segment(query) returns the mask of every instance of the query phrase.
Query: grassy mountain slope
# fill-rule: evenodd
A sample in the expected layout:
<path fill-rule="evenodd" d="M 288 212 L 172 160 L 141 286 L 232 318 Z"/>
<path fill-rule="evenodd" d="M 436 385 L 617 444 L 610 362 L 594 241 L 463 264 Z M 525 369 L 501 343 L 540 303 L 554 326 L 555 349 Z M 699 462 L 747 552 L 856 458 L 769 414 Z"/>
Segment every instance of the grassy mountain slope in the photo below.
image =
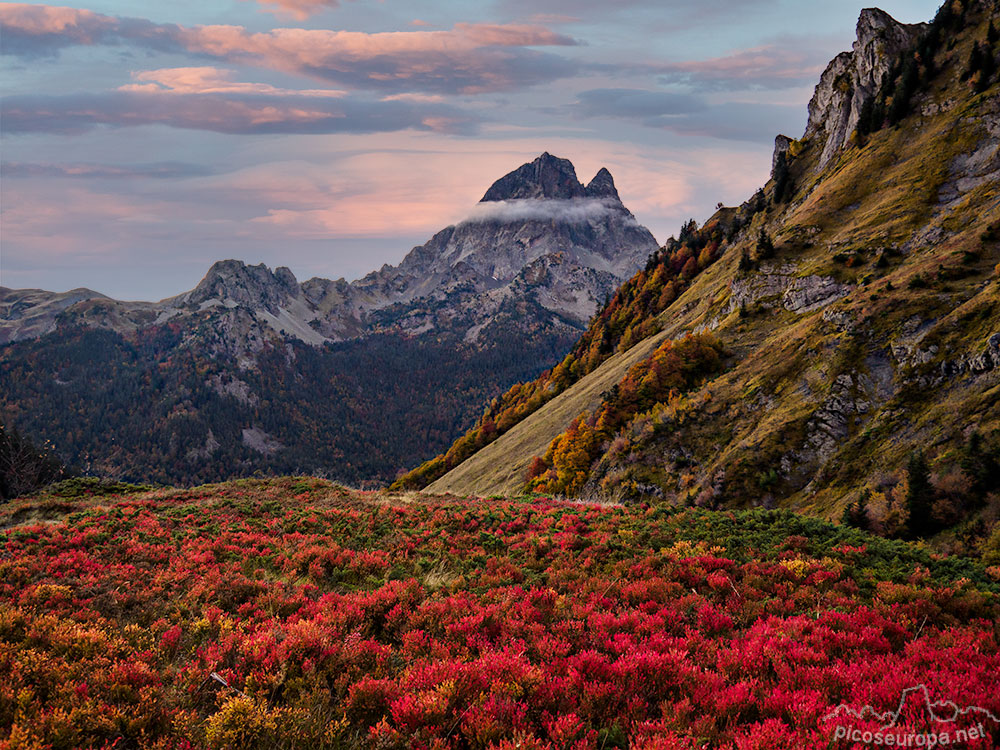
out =
<path fill-rule="evenodd" d="M 1000 666 L 1000 570 L 783 511 L 726 511 L 569 503 L 543 498 L 491 501 L 350 491 L 312 478 L 240 481 L 185 490 L 111 487 L 76 479 L 0 508 L 0 746 L 14 748 L 175 748 L 223 750 L 358 748 L 717 748 L 721 750 L 809 750 L 831 747 L 837 723 L 826 718 L 838 704 L 896 709 L 902 688 L 923 682 L 940 698 L 1000 713 L 994 678 Z M 935 729 L 928 716 L 907 712 L 898 720 L 902 732 Z M 984 721 L 984 736 L 962 747 L 995 747 L 1000 726 Z"/>
<path fill-rule="evenodd" d="M 617 353 L 604 362 L 594 371 L 557 396 L 443 476 L 427 486 L 426 491 L 433 493 L 500 495 L 517 494 L 524 486 L 526 473 L 533 457 L 544 453 L 552 439 L 561 432 L 570 421 L 583 411 L 592 411 L 601 403 L 604 393 L 622 378 L 631 366 L 645 358 L 669 335 L 668 330 L 645 339 L 625 352 Z"/>
<path fill-rule="evenodd" d="M 733 230 L 734 209 L 721 210 L 708 224 L 726 228 L 719 259 L 705 267 L 649 327 L 661 333 L 590 373 L 430 486 L 433 490 L 488 494 L 516 487 L 518 475 L 582 413 L 595 417 L 594 394 L 603 392 L 664 338 L 709 329 L 729 351 L 728 369 L 668 406 L 625 415 L 627 424 L 605 438 L 590 470 L 586 491 L 707 504 L 743 505 L 775 502 L 833 517 L 867 487 L 881 506 L 872 511 L 887 530 L 901 523 L 899 498 L 907 494 L 903 466 L 914 449 L 928 452 L 938 490 L 939 505 L 961 506 L 965 481 L 958 463 L 973 430 L 988 437 L 1000 427 L 1000 339 L 1000 294 L 996 266 L 1000 258 L 1000 175 L 997 83 L 969 71 L 974 45 L 988 45 L 994 57 L 1000 49 L 988 37 L 996 9 L 973 3 L 946 26 L 929 65 L 918 66 L 918 85 L 898 123 L 859 134 L 830 163 L 820 166 L 821 139 L 791 141 L 785 157 L 787 172 L 766 185 L 767 207 Z M 970 508 L 939 507 L 935 517 L 944 526 Z M 541 490 L 561 490 L 542 476 Z"/>

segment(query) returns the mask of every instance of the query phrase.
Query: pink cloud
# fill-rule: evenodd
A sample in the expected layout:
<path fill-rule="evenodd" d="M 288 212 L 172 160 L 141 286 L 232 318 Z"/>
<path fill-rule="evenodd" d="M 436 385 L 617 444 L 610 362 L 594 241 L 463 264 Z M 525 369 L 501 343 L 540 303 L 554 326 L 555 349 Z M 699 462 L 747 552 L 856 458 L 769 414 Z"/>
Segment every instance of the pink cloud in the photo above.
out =
<path fill-rule="evenodd" d="M 286 28 L 250 34 L 241 26 L 203 26 L 182 30 L 179 35 L 180 42 L 189 52 L 200 52 L 220 57 L 244 56 L 270 63 L 270 66 L 297 71 L 341 65 L 344 59 L 357 61 L 410 53 L 450 55 L 486 47 L 514 47 L 571 45 L 574 41 L 540 26 L 458 23 L 449 31 L 358 32 Z"/>
<path fill-rule="evenodd" d="M 292 90 L 278 88 L 268 84 L 232 81 L 235 71 L 210 67 L 180 67 L 137 72 L 131 74 L 136 83 L 119 86 L 118 91 L 146 93 L 203 94 L 248 94 L 317 97 L 344 97 L 347 92 L 341 90 L 321 89 Z"/>
<path fill-rule="evenodd" d="M 52 53 L 62 47 L 77 45 L 130 43 L 192 53 L 325 80 L 335 80 L 351 86 L 386 89 L 405 86 L 407 90 L 471 93 L 512 89 L 575 74 L 574 63 L 530 48 L 573 45 L 575 40 L 538 25 L 512 24 L 456 24 L 451 30 L 420 30 L 370 33 L 321 29 L 280 28 L 256 33 L 237 25 L 213 25 L 189 27 L 156 24 L 140 19 L 115 18 L 80 10 L 18 4 L 0 4 L 0 22 L 4 27 L 6 53 L 26 55 Z"/>
<path fill-rule="evenodd" d="M 452 32 L 435 32 L 447 34 L 449 33 L 463 36 L 478 46 L 561 46 L 574 45 L 575 41 L 571 38 L 538 25 L 526 24 L 477 24 L 457 23 Z"/>
<path fill-rule="evenodd" d="M 61 34 L 71 38 L 80 44 L 93 44 L 99 41 L 101 33 L 114 30 L 118 25 L 118 19 L 82 9 L 41 5 L 2 3 L 0 7 L 0 21 L 4 26 L 30 35 L 53 34 Z"/>
<path fill-rule="evenodd" d="M 337 80 L 356 86 L 395 87 L 404 83 L 409 87 L 467 93 L 510 89 L 570 74 L 575 68 L 556 58 L 544 57 L 520 48 L 574 44 L 573 40 L 539 26 L 483 24 L 458 24 L 449 31 L 415 31 L 371 33 L 306 29 L 276 29 L 268 32 L 250 33 L 239 26 L 209 26 L 183 30 L 179 36 L 180 44 L 188 51 L 292 73 L 309 75 L 324 80 Z"/>
<path fill-rule="evenodd" d="M 76 45 L 119 44 L 130 41 L 155 49 L 171 49 L 176 47 L 173 37 L 180 27 L 154 23 L 144 19 L 111 17 L 83 9 L 13 3 L 0 3 L 0 26 L 3 30 L 3 54 L 30 57 L 53 55 L 63 48 Z"/>
<path fill-rule="evenodd" d="M 404 101 L 430 103 L 439 103 L 444 101 L 444 97 L 438 95 L 415 93 L 401 93 L 384 96 L 379 101 Z"/>
<path fill-rule="evenodd" d="M 222 92 L 210 90 L 218 82 L 209 76 L 171 75 L 158 70 L 160 81 L 136 84 L 136 88 L 99 94 L 81 94 L 57 96 L 10 96 L 0 102 L 5 131 L 9 133 L 52 133 L 79 134 L 101 126 L 121 127 L 159 124 L 176 128 L 202 130 L 231 134 L 315 134 L 396 132 L 410 129 L 443 133 L 472 132 L 479 120 L 447 104 L 415 101 L 376 101 L 360 98 L 273 92 L 254 84 L 243 84 L 221 81 Z M 166 88 L 164 80 L 181 88 Z"/>
<path fill-rule="evenodd" d="M 339 0 L 256 0 L 259 4 L 264 6 L 266 11 L 281 15 L 289 15 L 297 19 L 302 20 L 325 9 L 339 7 Z M 266 6 L 273 6 L 271 9 Z"/>

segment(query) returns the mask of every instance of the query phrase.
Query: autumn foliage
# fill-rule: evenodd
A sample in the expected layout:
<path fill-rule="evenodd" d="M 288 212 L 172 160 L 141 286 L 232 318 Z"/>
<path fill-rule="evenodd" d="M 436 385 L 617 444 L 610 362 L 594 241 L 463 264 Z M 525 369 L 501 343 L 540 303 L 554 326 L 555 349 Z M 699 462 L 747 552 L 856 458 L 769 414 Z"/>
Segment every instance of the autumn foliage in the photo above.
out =
<path fill-rule="evenodd" d="M 894 709 L 902 689 L 922 682 L 936 697 L 1000 712 L 997 583 L 981 567 L 959 560 L 933 558 L 916 547 L 790 514 L 759 511 L 739 513 L 584 505 L 539 499 L 497 502 L 426 498 L 418 502 L 341 490 L 324 482 L 283 480 L 114 497 L 20 501 L 6 510 L 0 550 L 0 747 L 7 748 L 569 748 L 721 748 L 727 750 L 806 750 L 829 747 L 833 728 L 824 717 L 839 703 Z M 991 725 L 992 737 L 966 746 L 983 750 L 1000 737 Z"/>
<path fill-rule="evenodd" d="M 721 366 L 724 353 L 722 346 L 710 333 L 687 336 L 677 341 L 666 340 L 646 359 L 635 364 L 622 379 L 605 395 L 602 404 L 591 414 L 583 414 L 572 422 L 566 431 L 552 441 L 543 459 L 533 462 L 527 476 L 529 488 L 536 491 L 572 495 L 578 494 L 589 477 L 591 465 L 601 453 L 603 447 L 621 427 L 638 414 L 694 386 L 707 375 L 717 371 Z"/>

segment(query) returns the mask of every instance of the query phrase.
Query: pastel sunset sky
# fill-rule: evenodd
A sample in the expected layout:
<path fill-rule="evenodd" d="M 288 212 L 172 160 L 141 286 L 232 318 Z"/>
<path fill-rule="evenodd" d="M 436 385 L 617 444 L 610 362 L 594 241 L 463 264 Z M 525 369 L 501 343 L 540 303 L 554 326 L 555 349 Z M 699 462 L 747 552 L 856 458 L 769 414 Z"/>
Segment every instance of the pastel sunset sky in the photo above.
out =
<path fill-rule="evenodd" d="M 572 160 L 582 181 L 608 166 L 625 203 L 662 243 L 689 216 L 704 221 L 719 201 L 739 204 L 767 179 L 775 134 L 802 135 L 811 91 L 828 60 L 851 45 L 861 5 L 841 0 L 478 0 L 172 0 L 168 2 L 90 1 L 69 6 L 0 3 L 3 63 L 1 284 L 12 288 L 37 287 L 58 291 L 85 286 L 122 299 L 160 299 L 192 288 L 214 261 L 227 258 L 289 266 L 301 281 L 312 276 L 354 278 L 399 259 L 436 231 L 465 217 L 494 180 L 544 151 Z M 903 22 L 928 21 L 939 0 L 888 0 L 879 6 Z"/>

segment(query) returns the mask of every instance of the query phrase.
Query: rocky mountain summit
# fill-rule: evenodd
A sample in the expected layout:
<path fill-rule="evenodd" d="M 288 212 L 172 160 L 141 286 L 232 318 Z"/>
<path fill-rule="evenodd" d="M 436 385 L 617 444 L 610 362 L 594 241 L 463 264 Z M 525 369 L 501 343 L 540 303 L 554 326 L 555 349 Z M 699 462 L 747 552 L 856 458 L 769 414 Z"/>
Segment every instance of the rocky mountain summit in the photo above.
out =
<path fill-rule="evenodd" d="M 507 310 L 519 310 L 504 321 L 522 328 L 582 329 L 603 299 L 644 263 L 657 244 L 622 203 L 610 173 L 603 168 L 586 187 L 578 181 L 572 162 L 545 153 L 495 182 L 465 221 L 445 229 L 409 253 L 397 267 L 387 265 L 354 282 L 313 278 L 300 284 L 288 268 L 270 269 L 233 260 L 216 262 L 195 289 L 157 303 L 115 302 L 87 289 L 61 295 L 2 289 L 0 303 L 7 312 L 0 320 L 0 342 L 36 337 L 52 330 L 58 320 L 121 331 L 204 318 L 215 321 L 210 337 L 224 348 L 245 357 L 276 336 L 294 338 L 311 345 L 348 340 L 376 332 L 456 334 L 470 342 Z"/>
<path fill-rule="evenodd" d="M 568 160 L 557 158 L 546 152 L 533 162 L 524 165 L 497 181 L 484 195 L 482 202 L 492 202 L 525 199 L 547 199 L 608 198 L 621 202 L 612 177 L 606 168 L 602 168 L 585 188 L 577 179 L 574 167 Z"/>
<path fill-rule="evenodd" d="M 842 52 L 830 62 L 822 75 L 808 106 L 808 120 L 804 138 L 822 141 L 823 145 L 819 160 L 821 166 L 825 166 L 834 156 L 846 146 L 856 131 L 866 105 L 872 103 L 900 58 L 928 28 L 929 24 L 902 24 L 877 7 L 862 10 L 857 25 L 857 36 L 851 51 Z M 779 149 L 787 149 L 790 139 L 779 135 Z"/>

